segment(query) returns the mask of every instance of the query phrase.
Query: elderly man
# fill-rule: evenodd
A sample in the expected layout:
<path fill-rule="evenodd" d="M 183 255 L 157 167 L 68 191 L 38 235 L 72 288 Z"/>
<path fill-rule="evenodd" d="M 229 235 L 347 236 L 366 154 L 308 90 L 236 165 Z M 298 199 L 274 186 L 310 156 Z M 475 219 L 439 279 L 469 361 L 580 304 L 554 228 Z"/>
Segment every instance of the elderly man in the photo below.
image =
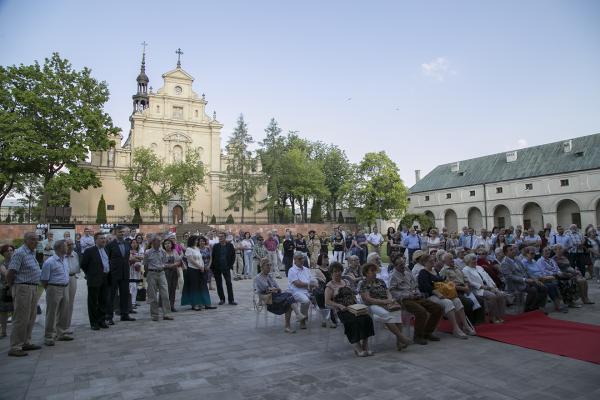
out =
<path fill-rule="evenodd" d="M 310 230 L 307 245 L 308 252 L 309 254 L 310 268 L 317 268 L 317 262 L 321 247 L 321 241 L 314 230 Z"/>
<path fill-rule="evenodd" d="M 114 229 L 115 235 L 115 239 L 106 245 L 106 252 L 109 258 L 111 290 L 107 304 L 107 319 L 109 325 L 114 325 L 113 316 L 114 302 L 118 291 L 119 299 L 120 321 L 135 321 L 135 318 L 129 317 L 129 310 L 131 305 L 129 289 L 130 266 L 129 268 L 130 248 L 129 243 L 124 240 L 125 231 L 123 225 Z"/>
<path fill-rule="evenodd" d="M 473 228 L 467 228 L 467 233 L 462 236 L 461 246 L 465 248 L 466 249 L 473 249 L 477 247 L 478 238 L 475 236 Z"/>
<path fill-rule="evenodd" d="M 26 356 L 28 351 L 41 349 L 41 347 L 31 343 L 31 335 L 36 316 L 36 308 L 39 296 L 38 297 L 37 288 L 40 278 L 40 270 L 39 265 L 36 259 L 36 249 L 38 242 L 37 235 L 33 232 L 27 232 L 24 236 L 24 244 L 16 250 L 9 263 L 6 279 L 9 286 L 12 286 L 12 292 L 14 307 L 12 323 L 13 327 L 10 339 L 10 349 L 7 355 L 18 357 Z"/>
<path fill-rule="evenodd" d="M 165 265 L 167 262 L 167 255 L 165 251 L 161 246 L 161 238 L 157 235 L 151 239 L 150 245 L 150 249 L 146 250 L 143 261 L 144 269 L 146 273 L 148 299 L 150 303 L 150 312 L 152 321 L 159 321 L 159 315 L 157 294 L 160 294 L 164 320 L 174 320 L 170 315 L 170 305 L 168 301 L 169 297 L 167 282 L 165 274 Z"/>
<path fill-rule="evenodd" d="M 567 235 L 569 239 L 568 244 L 571 247 L 568 247 L 568 256 L 571 266 L 578 269 L 583 277 L 586 277 L 586 265 L 585 248 L 584 246 L 585 240 L 583 236 L 580 232 L 578 226 L 572 223 L 569 228 Z"/>
<path fill-rule="evenodd" d="M 414 315 L 415 319 L 414 328 L 414 335 L 413 342 L 417 344 L 426 345 L 428 340 L 433 341 L 441 340 L 433 334 L 443 314 L 443 308 L 439 305 L 427 299 L 425 299 L 419 290 L 417 281 L 413 276 L 410 270 L 405 267 L 406 263 L 403 256 L 397 255 L 392 262 L 395 267 L 391 275 L 389 285 L 389 289 L 394 299 L 398 301 L 406 311 Z"/>
<path fill-rule="evenodd" d="M 550 234 L 548 240 L 548 244 L 552 247 L 559 245 L 564 249 L 568 249 L 571 247 L 569 243 L 569 236 L 564 232 L 564 228 L 560 225 L 558 225 L 555 232 Z"/>
<path fill-rule="evenodd" d="M 85 252 L 88 249 L 95 246 L 95 241 L 93 235 L 93 233 L 91 229 L 86 227 L 84 230 L 84 235 L 81 237 L 80 242 L 81 251 L 82 257 Z"/>
<path fill-rule="evenodd" d="M 66 334 L 72 334 L 71 326 L 74 303 L 74 301 L 77 289 L 78 274 L 80 273 L 80 260 L 74 248 L 74 243 L 71 239 L 65 240 L 67 248 L 65 256 L 65 260 L 69 268 L 69 285 L 68 308 L 67 329 Z"/>
<path fill-rule="evenodd" d="M 43 255 L 43 260 L 45 261 L 49 258 L 54 255 L 53 244 L 54 246 L 54 233 L 50 231 L 49 231 L 47 235 L 47 238 L 42 241 Z"/>
<path fill-rule="evenodd" d="M 279 242 L 273 236 L 272 232 L 267 232 L 267 238 L 264 242 L 264 246 L 267 251 L 267 256 L 274 270 L 277 279 L 281 279 L 281 274 L 279 268 L 279 260 L 277 251 Z"/>
<path fill-rule="evenodd" d="M 527 234 L 523 236 L 522 243 L 526 246 L 534 248 L 536 253 L 534 258 L 538 259 L 540 256 L 540 251 L 542 243 L 541 237 L 535 232 L 534 228 L 530 227 L 527 231 Z"/>
<path fill-rule="evenodd" d="M 493 247 L 494 243 L 494 239 L 490 236 L 488 231 L 484 228 L 482 228 L 480 232 L 480 236 L 476 238 L 476 244 L 475 248 L 484 247 L 487 253 L 488 251 L 488 254 Z"/>
<path fill-rule="evenodd" d="M 502 261 L 501 268 L 504 278 L 506 286 L 506 292 L 514 294 L 526 294 L 525 312 L 541 309 L 543 310 L 546 302 L 547 294 L 547 290 L 544 284 L 530 276 L 528 271 L 517 258 L 517 245 L 505 245 L 503 251 L 505 256 Z"/>
<path fill-rule="evenodd" d="M 231 272 L 235 259 L 235 250 L 233 244 L 226 241 L 226 235 L 223 231 L 218 234 L 218 242 L 212 248 L 211 268 L 214 274 L 218 295 L 220 299 L 219 305 L 223 305 L 225 302 L 225 296 L 223 288 L 223 278 L 225 281 L 229 305 L 237 305 L 234 299 L 233 289 L 231 277 Z"/>
<path fill-rule="evenodd" d="M 288 270 L 288 287 L 295 300 L 300 303 L 301 309 L 301 313 L 304 315 L 308 315 L 308 310 L 310 303 L 310 295 L 309 290 L 311 286 L 312 275 L 308 268 L 303 267 L 305 258 L 304 253 L 297 251 L 294 254 L 294 265 Z M 306 329 L 305 319 L 300 322 L 300 329 Z"/>
<path fill-rule="evenodd" d="M 108 254 L 105 249 L 106 243 L 106 236 L 101 232 L 94 234 L 95 245 L 88 249 L 83 255 L 81 264 L 81 268 L 84 272 L 87 283 L 87 290 L 88 294 L 87 298 L 88 314 L 90 325 L 92 330 L 108 329 L 110 327 L 105 323 L 106 309 L 106 301 L 109 296 L 110 290 L 109 275 L 110 271 Z"/>
<path fill-rule="evenodd" d="M 55 346 L 55 340 L 62 341 L 70 341 L 74 339 L 66 333 L 68 326 L 69 302 L 69 266 L 65 258 L 67 247 L 64 240 L 59 240 L 54 243 L 53 249 L 55 254 L 46 260 L 43 264 L 40 279 L 41 282 L 46 291 L 46 313 L 45 336 L 45 345 L 50 346 Z"/>

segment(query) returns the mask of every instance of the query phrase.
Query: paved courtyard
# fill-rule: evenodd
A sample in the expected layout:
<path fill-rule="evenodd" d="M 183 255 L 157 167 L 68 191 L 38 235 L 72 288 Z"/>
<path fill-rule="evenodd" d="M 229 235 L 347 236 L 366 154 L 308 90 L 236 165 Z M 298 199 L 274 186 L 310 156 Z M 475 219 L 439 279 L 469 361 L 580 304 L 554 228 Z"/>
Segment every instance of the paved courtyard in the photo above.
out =
<path fill-rule="evenodd" d="M 404 352 L 396 352 L 390 334 L 379 329 L 375 357 L 356 358 L 346 340 L 341 326 L 336 329 L 323 328 L 313 319 L 309 330 L 290 335 L 283 333 L 283 317 L 259 316 L 258 325 L 252 302 L 251 280 L 233 282 L 238 306 L 221 306 L 218 310 L 182 311 L 175 314 L 175 321 L 150 322 L 148 304 L 139 307 L 136 322 L 119 323 L 107 330 L 90 331 L 87 321 L 85 281 L 81 278 L 76 303 L 75 342 L 59 342 L 52 348 L 45 347 L 19 359 L 7 357 L 8 339 L 0 339 L 0 399 L 214 399 L 223 400 L 246 399 L 449 399 L 600 399 L 600 365 L 570 359 L 475 337 L 465 341 L 443 334 L 441 342 L 422 346 L 412 345 Z M 592 283 L 592 298 L 598 304 L 551 317 L 600 324 L 600 287 Z M 44 317 L 39 315 L 34 332 L 34 342 L 42 343 Z"/>

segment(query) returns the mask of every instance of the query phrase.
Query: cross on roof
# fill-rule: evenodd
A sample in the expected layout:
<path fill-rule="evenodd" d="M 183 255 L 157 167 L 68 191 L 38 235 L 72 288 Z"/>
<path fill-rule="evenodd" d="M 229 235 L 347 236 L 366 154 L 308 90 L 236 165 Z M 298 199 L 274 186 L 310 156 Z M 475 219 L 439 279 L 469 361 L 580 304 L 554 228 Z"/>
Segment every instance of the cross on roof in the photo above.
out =
<path fill-rule="evenodd" d="M 144 40 L 141 44 L 143 47 L 143 53 L 145 53 L 145 49 L 148 44 L 148 42 L 147 44 Z"/>
<path fill-rule="evenodd" d="M 175 53 L 179 56 L 178 57 L 177 67 L 180 68 L 181 66 L 180 58 L 182 54 L 184 54 L 182 50 L 179 48 L 178 48 Z"/>

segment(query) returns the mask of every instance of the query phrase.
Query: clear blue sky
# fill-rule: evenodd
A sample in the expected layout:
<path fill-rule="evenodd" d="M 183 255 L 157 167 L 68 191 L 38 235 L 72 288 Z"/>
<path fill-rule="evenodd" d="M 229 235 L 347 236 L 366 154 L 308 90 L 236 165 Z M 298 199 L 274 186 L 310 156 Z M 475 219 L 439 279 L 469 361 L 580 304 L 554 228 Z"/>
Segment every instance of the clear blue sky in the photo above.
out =
<path fill-rule="evenodd" d="M 423 175 L 439 164 L 521 147 L 600 132 L 600 1 L 362 1 L 161 1 L 0 1 L 0 65 L 30 63 L 58 51 L 77 67 L 90 66 L 96 78 L 107 81 L 112 95 L 106 109 L 126 134 L 143 39 L 148 42 L 147 71 L 154 89 L 161 87 L 161 74 L 175 67 L 177 47 L 183 48 L 182 67 L 195 77 L 195 90 L 207 96 L 209 113 L 216 109 L 219 120 L 224 123 L 223 140 L 227 138 L 239 113 L 244 113 L 252 135 L 259 141 L 270 118 L 275 116 L 284 130 L 297 130 L 307 138 L 336 143 L 345 150 L 352 161 L 358 162 L 365 152 L 385 150 L 400 167 L 402 177 L 409 186 L 414 183 L 414 169 L 421 169 Z"/>

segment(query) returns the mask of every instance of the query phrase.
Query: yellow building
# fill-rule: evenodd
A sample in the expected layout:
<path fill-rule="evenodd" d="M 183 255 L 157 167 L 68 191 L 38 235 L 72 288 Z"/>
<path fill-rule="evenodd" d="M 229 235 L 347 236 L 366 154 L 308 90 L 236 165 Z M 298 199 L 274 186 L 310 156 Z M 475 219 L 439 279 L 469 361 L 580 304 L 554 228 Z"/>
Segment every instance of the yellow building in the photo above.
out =
<path fill-rule="evenodd" d="M 141 70 L 137 78 L 137 92 L 133 97 L 133 112 L 130 118 L 131 126 L 127 140 L 121 145 L 122 137 L 115 137 L 115 147 L 105 151 L 92 152 L 90 162 L 85 165 L 96 172 L 102 183 L 101 187 L 71 193 L 72 220 L 84 222 L 95 220 L 99 198 L 103 195 L 107 205 L 107 217 L 110 222 L 130 222 L 134 212 L 128 201 L 128 193 L 118 176 L 130 166 L 133 151 L 137 148 L 144 147 L 150 148 L 167 163 L 182 158 L 189 147 L 198 149 L 206 169 L 205 185 L 199 189 L 194 200 L 188 203 L 177 197 L 172 198 L 163 210 L 164 222 L 176 223 L 208 222 L 213 214 L 222 223 L 230 213 L 236 222 L 240 222 L 241 212 L 238 207 L 227 212 L 227 195 L 221 187 L 227 159 L 221 153 L 221 130 L 223 126 L 216 118 L 216 112 L 209 116 L 206 112 L 207 102 L 203 93 L 200 97 L 193 89 L 193 77 L 182 69 L 179 60 L 176 68 L 162 75 L 163 85 L 156 93 L 148 89 L 149 79 L 145 72 L 145 53 L 142 58 Z M 260 206 L 256 205 L 254 209 L 245 211 L 245 222 L 266 222 L 266 214 L 257 211 Z M 150 212 L 141 210 L 144 221 L 155 219 Z M 259 199 L 264 197 L 264 190 L 256 194 Z"/>

